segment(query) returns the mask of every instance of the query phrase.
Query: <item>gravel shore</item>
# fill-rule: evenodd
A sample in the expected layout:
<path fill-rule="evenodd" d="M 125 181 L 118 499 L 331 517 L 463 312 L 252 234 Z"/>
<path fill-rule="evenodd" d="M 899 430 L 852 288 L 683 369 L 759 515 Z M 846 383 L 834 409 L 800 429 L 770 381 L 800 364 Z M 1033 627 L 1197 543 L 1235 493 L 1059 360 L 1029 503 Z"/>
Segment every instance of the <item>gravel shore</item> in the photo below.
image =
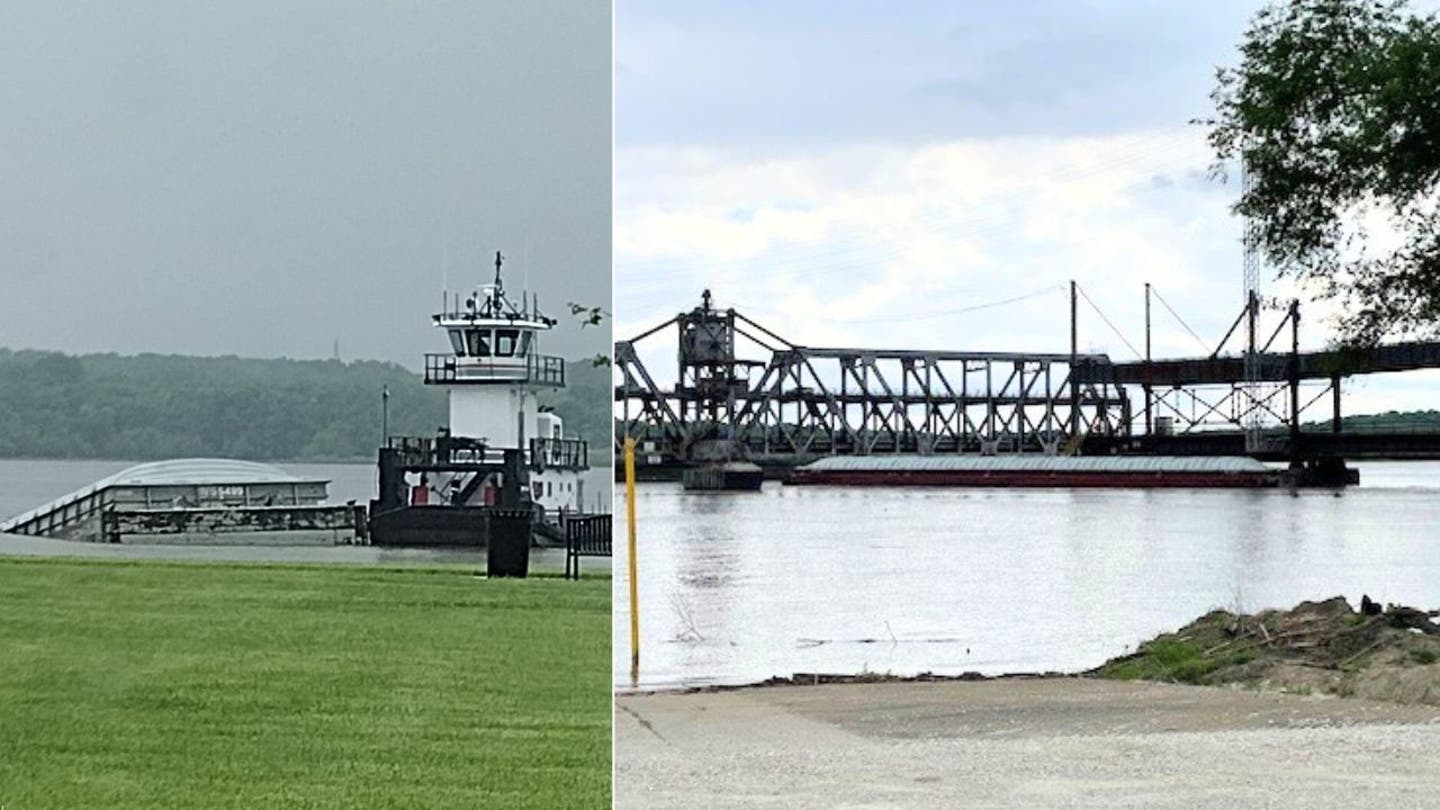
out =
<path fill-rule="evenodd" d="M 1395 808 L 1440 806 L 1440 708 L 1203 687 L 1067 678 L 1016 678 L 977 682 L 843 684 L 745 689 L 732 691 L 627 695 L 616 697 L 616 807 L 628 808 L 1183 807 L 1302 807 Z"/>

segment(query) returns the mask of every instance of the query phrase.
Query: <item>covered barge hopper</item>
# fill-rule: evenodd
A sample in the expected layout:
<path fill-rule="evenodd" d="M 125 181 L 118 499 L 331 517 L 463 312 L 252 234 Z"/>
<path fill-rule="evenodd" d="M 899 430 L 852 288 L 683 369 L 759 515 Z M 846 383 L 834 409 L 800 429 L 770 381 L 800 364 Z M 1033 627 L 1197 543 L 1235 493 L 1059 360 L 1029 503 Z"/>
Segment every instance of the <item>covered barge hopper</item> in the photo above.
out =
<path fill-rule="evenodd" d="M 327 503 L 328 480 L 293 475 L 275 466 L 239 460 L 201 458 L 168 460 L 137 465 L 1 523 L 0 532 L 104 543 L 345 545 L 365 542 L 364 507 Z"/>
<path fill-rule="evenodd" d="M 1274 487 L 1282 484 L 1284 473 L 1249 457 L 1083 457 L 1015 455 L 1005 456 L 850 456 L 826 458 L 793 470 L 787 483 L 801 485 L 938 486 L 971 487 L 1063 487 L 1178 488 Z"/>

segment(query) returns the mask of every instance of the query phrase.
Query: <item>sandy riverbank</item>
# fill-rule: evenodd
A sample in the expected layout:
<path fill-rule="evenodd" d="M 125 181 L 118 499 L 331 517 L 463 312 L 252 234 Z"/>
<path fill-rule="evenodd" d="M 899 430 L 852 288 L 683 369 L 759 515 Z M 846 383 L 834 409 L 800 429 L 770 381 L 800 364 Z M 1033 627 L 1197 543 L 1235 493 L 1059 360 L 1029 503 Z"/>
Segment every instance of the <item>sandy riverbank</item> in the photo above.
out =
<path fill-rule="evenodd" d="M 1440 708 L 1218 688 L 1070 678 L 1017 678 L 970 682 L 842 684 L 619 696 L 616 700 L 616 806 L 629 808 L 1052 807 L 1419 807 L 1440 804 Z"/>

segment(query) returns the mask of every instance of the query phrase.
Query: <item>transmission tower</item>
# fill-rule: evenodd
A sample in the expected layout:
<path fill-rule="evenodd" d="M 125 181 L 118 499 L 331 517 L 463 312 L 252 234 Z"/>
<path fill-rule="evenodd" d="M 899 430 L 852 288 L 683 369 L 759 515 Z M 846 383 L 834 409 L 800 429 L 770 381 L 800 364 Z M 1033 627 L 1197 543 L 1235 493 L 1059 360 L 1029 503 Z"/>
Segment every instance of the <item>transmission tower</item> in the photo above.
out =
<path fill-rule="evenodd" d="M 1247 312 L 1248 336 L 1244 358 L 1244 399 L 1247 407 L 1244 416 L 1245 442 L 1247 453 L 1260 451 L 1261 435 L 1260 404 L 1261 392 L 1259 360 L 1256 349 L 1256 327 L 1258 318 L 1261 268 L 1262 261 L 1259 245 L 1260 239 L 1259 226 L 1248 215 L 1243 218 L 1243 267 L 1244 299 Z M 1241 171 L 1242 198 L 1249 195 L 1254 186 L 1254 178 L 1246 163 L 1245 150 L 1242 150 Z"/>

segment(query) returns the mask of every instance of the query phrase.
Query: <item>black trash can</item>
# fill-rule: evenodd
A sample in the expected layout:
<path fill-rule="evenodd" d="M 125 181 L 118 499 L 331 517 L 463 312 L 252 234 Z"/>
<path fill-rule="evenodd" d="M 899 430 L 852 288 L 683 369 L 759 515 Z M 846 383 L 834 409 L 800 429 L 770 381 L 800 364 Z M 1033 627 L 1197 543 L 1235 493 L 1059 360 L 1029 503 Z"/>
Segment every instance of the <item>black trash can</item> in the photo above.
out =
<path fill-rule="evenodd" d="M 530 508 L 516 509 L 493 509 L 487 512 L 487 577 L 527 577 L 528 565 L 532 536 L 532 518 Z"/>

